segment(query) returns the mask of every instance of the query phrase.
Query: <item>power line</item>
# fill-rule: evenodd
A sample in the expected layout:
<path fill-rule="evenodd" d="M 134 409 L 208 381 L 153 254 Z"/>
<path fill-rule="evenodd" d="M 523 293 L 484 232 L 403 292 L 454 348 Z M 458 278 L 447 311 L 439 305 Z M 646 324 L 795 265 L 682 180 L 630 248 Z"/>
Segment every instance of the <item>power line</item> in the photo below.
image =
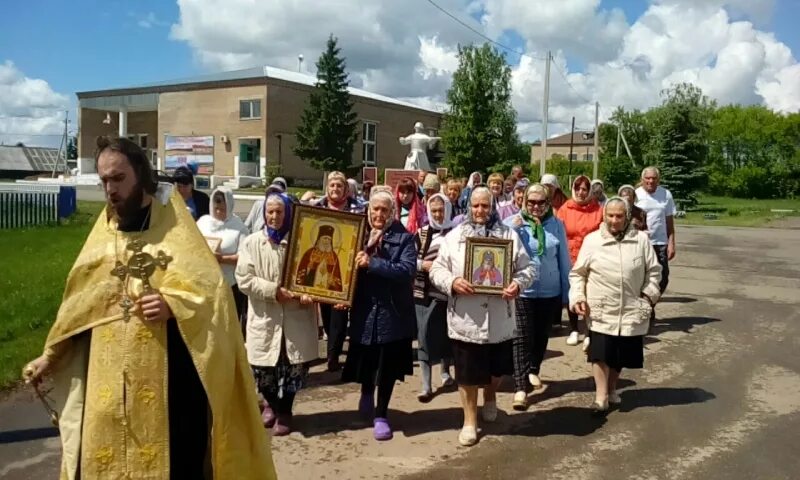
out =
<path fill-rule="evenodd" d="M 560 68 L 555 69 L 564 80 L 568 87 L 582 100 L 587 103 L 593 103 L 592 101 L 586 98 L 578 92 L 576 88 L 571 84 L 566 75 L 562 72 Z"/>
<path fill-rule="evenodd" d="M 460 19 L 442 7 L 432 0 L 426 0 L 432 5 L 443 13 L 463 26 L 487 41 L 501 48 L 502 49 L 515 54 L 521 57 L 527 57 L 539 60 L 546 60 L 545 58 L 537 57 L 530 55 L 505 45 L 491 38 Z"/>

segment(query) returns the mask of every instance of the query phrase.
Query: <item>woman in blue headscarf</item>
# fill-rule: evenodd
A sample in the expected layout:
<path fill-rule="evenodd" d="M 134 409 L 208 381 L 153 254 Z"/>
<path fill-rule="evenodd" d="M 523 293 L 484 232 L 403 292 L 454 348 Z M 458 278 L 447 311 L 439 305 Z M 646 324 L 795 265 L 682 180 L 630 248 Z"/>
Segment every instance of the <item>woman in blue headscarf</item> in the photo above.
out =
<path fill-rule="evenodd" d="M 246 330 L 246 350 L 258 389 L 268 403 L 261 414 L 265 427 L 272 428 L 272 434 L 276 436 L 288 435 L 291 431 L 292 409 L 295 395 L 304 385 L 308 372 L 308 363 L 318 357 L 315 305 L 308 295 L 297 296 L 280 286 L 281 276 L 291 222 L 292 202 L 284 193 L 269 193 L 265 199 L 264 212 L 265 228 L 247 237 L 240 251 L 235 273 L 240 290 L 248 296 L 248 318 Z"/>

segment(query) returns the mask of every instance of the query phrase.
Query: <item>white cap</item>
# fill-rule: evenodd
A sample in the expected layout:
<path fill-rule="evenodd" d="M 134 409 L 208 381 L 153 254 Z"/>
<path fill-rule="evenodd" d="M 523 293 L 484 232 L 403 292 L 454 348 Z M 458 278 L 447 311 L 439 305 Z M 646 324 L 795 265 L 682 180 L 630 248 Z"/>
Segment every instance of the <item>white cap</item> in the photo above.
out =
<path fill-rule="evenodd" d="M 559 189 L 561 188 L 558 180 L 555 174 L 546 174 L 542 176 L 540 183 L 543 185 L 550 185 L 555 187 Z"/>

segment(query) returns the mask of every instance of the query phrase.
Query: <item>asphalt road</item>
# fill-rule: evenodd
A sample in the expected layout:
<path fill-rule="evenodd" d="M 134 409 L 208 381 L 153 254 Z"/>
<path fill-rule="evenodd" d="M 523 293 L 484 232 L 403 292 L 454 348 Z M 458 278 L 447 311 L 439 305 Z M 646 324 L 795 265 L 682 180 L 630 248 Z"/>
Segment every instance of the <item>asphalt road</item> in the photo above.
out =
<path fill-rule="evenodd" d="M 797 443 L 800 429 L 800 275 L 800 233 L 796 230 L 680 227 L 678 257 L 674 263 L 670 286 L 651 336 L 646 339 L 645 370 L 623 372 L 623 406 L 603 419 L 592 419 L 587 408 L 593 397 L 589 368 L 578 349 L 564 346 L 563 335 L 552 339 L 542 375 L 547 388 L 533 396 L 534 404 L 527 413 L 510 411 L 511 390 L 499 397 L 501 413 L 497 423 L 483 426 L 480 444 L 468 450 L 455 445 L 461 417 L 457 395 L 448 391 L 424 406 L 415 401 L 419 374 L 396 388 L 390 414 L 396 439 L 379 445 L 371 439 L 370 426 L 358 423 L 353 412 L 358 396 L 357 386 L 339 384 L 319 367 L 312 370 L 311 386 L 297 398 L 295 434 L 273 441 L 273 454 L 281 478 L 528 479 L 800 479 Z M 25 390 L 8 395 L 0 404 L 0 478 L 17 479 L 57 478 L 59 443 L 41 408 Z"/>

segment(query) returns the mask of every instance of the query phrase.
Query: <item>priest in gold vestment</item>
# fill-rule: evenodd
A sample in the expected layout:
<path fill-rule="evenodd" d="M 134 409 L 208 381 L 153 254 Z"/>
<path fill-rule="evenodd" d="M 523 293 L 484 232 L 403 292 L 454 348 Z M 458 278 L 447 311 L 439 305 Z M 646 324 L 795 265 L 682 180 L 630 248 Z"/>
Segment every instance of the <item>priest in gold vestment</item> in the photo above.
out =
<path fill-rule="evenodd" d="M 62 448 L 61 479 L 275 479 L 268 436 L 261 424 L 252 375 L 248 365 L 232 295 L 211 252 L 181 198 L 167 185 L 156 185 L 147 157 L 136 144 L 125 139 L 99 138 L 96 162 L 107 200 L 107 207 L 95 224 L 68 277 L 61 307 L 46 341 L 44 354 L 27 365 L 22 373 L 27 382 L 38 383 L 47 374 L 53 378 Z"/>

